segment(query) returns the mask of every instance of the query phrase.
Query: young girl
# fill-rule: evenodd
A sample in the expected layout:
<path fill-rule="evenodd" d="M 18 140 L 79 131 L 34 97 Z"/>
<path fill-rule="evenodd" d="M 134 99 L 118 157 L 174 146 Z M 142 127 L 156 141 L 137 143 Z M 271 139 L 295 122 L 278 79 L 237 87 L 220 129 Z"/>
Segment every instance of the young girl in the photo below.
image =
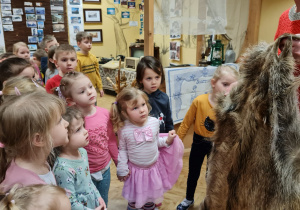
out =
<path fill-rule="evenodd" d="M 122 194 L 124 198 L 128 200 L 128 210 L 139 208 L 148 209 L 154 209 L 155 205 L 162 202 L 164 192 L 172 188 L 173 184 L 175 184 L 182 168 L 183 143 L 177 138 L 174 129 L 163 137 L 159 137 L 159 122 L 156 118 L 147 116 L 151 108 L 148 102 L 148 98 L 144 92 L 134 88 L 130 87 L 122 90 L 117 96 L 116 102 L 112 104 L 111 113 L 111 117 L 115 131 L 118 130 L 119 146 L 119 153 L 117 170 L 117 174 L 120 181 L 125 181 Z M 165 147 L 159 150 L 158 147 Z"/>
<path fill-rule="evenodd" d="M 42 80 L 42 76 L 39 68 L 35 63 L 30 61 L 30 52 L 28 47 L 26 43 L 22 42 L 18 42 L 13 45 L 13 52 L 17 57 L 22 58 L 29 61 L 33 67 L 34 68 L 35 76 L 36 81 L 42 85 L 44 85 L 43 81 Z"/>
<path fill-rule="evenodd" d="M 56 51 L 57 46 L 55 45 L 49 49 L 48 54 L 48 68 L 45 73 L 45 84 L 48 82 L 46 81 L 59 73 L 59 72 L 54 63 L 55 49 Z"/>
<path fill-rule="evenodd" d="M 152 108 L 150 115 L 158 119 L 160 124 L 160 133 L 167 133 L 174 129 L 173 121 L 172 119 L 170 107 L 169 98 L 166 93 L 159 90 L 160 85 L 164 82 L 164 74 L 162 65 L 159 60 L 151 56 L 144 56 L 140 61 L 137 66 L 136 75 L 136 80 L 138 87 L 144 91 L 147 95 L 149 99 L 149 102 Z"/>
<path fill-rule="evenodd" d="M 37 209 L 50 210 L 71 210 L 70 202 L 68 198 L 64 189 L 54 185 L 35 184 L 37 185 L 32 185 L 19 188 L 16 184 L 7 194 L 3 195 L 3 199 L 1 199 L 0 206 L 0 210 L 20 210 L 18 209 L 27 210 Z"/>
<path fill-rule="evenodd" d="M 108 110 L 98 107 L 94 105 L 97 99 L 97 93 L 89 78 L 82 73 L 78 72 L 68 72 L 62 79 L 60 85 L 60 90 L 62 94 L 66 99 L 67 103 L 74 105 L 81 111 L 85 118 L 85 127 L 88 131 L 89 135 L 89 144 L 85 148 L 87 151 L 89 163 L 92 179 L 96 187 L 99 191 L 107 206 L 108 198 L 108 193 L 110 185 L 110 169 L 111 157 L 116 165 L 117 165 L 118 152 L 116 136 L 114 135 L 112 124 L 110 120 Z"/>
<path fill-rule="evenodd" d="M 106 208 L 105 204 L 98 191 L 92 181 L 88 164 L 88 159 L 86 150 L 81 147 L 87 146 L 89 142 L 88 137 L 88 133 L 84 126 L 84 121 L 83 117 L 81 113 L 77 108 L 73 107 L 68 107 L 66 113 L 62 116 L 69 124 L 68 128 L 68 132 L 69 142 L 65 145 L 58 148 L 60 154 L 57 158 L 53 169 L 55 176 L 57 182 L 60 187 L 67 189 L 70 193 L 69 198 L 71 203 L 72 209 L 94 209 L 97 207 L 100 207 L 96 209 Z"/>
<path fill-rule="evenodd" d="M 17 183 L 23 186 L 34 184 L 56 184 L 55 177 L 46 161 L 53 147 L 61 146 L 68 142 L 67 130 L 68 122 L 62 119 L 61 114 L 65 111 L 64 103 L 57 97 L 41 91 L 34 91 L 36 92 L 21 95 L 13 96 L 3 102 L 0 107 L 0 139 L 1 143 L 0 150 L 0 191 L 7 192 L 13 185 Z"/>
<path fill-rule="evenodd" d="M 194 131 L 193 142 L 191 148 L 189 160 L 189 170 L 187 182 L 186 197 L 177 207 L 177 210 L 185 210 L 189 208 L 194 202 L 194 195 L 197 184 L 200 174 L 202 164 L 205 156 L 209 156 L 212 146 L 212 142 L 208 139 L 213 135 L 214 127 L 215 114 L 213 108 L 217 101 L 217 94 L 223 94 L 227 95 L 230 91 L 232 87 L 236 84 L 238 77 L 238 72 L 233 68 L 229 66 L 219 66 L 216 70 L 211 80 L 211 85 L 212 89 L 211 93 L 200 95 L 194 99 L 180 126 L 178 130 L 178 136 L 182 139 L 184 138 L 191 125 L 195 123 L 194 127 Z"/>
<path fill-rule="evenodd" d="M 10 78 L 16 76 L 25 76 L 29 78 L 34 78 L 35 76 L 34 70 L 30 62 L 22 58 L 16 57 L 12 57 L 14 58 L 9 58 L 0 63 L 0 72 L 1 70 L 0 79 L 0 88 L 2 91 L 3 87 L 3 83 Z"/>

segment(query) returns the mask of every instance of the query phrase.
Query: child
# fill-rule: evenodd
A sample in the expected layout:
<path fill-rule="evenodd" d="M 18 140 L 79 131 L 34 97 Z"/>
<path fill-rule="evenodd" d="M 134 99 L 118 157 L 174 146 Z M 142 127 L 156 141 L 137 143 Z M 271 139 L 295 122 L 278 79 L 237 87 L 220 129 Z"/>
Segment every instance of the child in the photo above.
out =
<path fill-rule="evenodd" d="M 27 210 L 37 209 L 50 210 L 71 210 L 71 206 L 68 198 L 64 189 L 54 185 L 50 185 L 36 184 L 37 185 L 32 185 L 19 188 L 16 184 L 3 198 L 0 203 L 0 209 L 3 210 L 20 210 L 18 209 Z"/>
<path fill-rule="evenodd" d="M 217 95 L 221 93 L 222 94 L 228 94 L 233 86 L 236 84 L 238 77 L 238 72 L 233 68 L 229 66 L 219 66 L 216 70 L 211 80 L 212 92 L 207 94 L 200 95 L 194 99 L 179 128 L 177 133 L 180 138 L 183 139 L 192 124 L 195 123 L 194 127 L 194 131 L 193 142 L 191 148 L 189 160 L 189 170 L 187 182 L 186 197 L 177 207 L 177 210 L 185 210 L 189 208 L 194 202 L 194 195 L 200 173 L 201 167 L 205 156 L 209 156 L 212 147 L 212 143 L 208 139 L 213 135 L 214 127 L 215 114 L 213 108 L 217 102 Z"/>
<path fill-rule="evenodd" d="M 117 96 L 116 102 L 112 104 L 111 113 L 111 119 L 113 123 L 115 131 L 118 130 L 119 146 L 119 153 L 117 169 L 117 173 L 119 181 L 125 181 L 122 194 L 125 199 L 128 200 L 128 210 L 139 208 L 148 209 L 154 209 L 155 205 L 162 202 L 164 192 L 172 188 L 176 181 L 181 171 L 182 163 L 183 147 L 182 143 L 178 138 L 174 141 L 176 135 L 174 129 L 163 137 L 159 137 L 159 122 L 157 118 L 147 116 L 151 108 L 146 94 L 142 91 L 131 87 L 129 87 L 122 90 Z M 162 149 L 158 150 L 158 147 L 169 147 Z"/>
<path fill-rule="evenodd" d="M 99 206 L 105 208 L 105 204 L 98 191 L 92 181 L 88 164 L 88 159 L 86 150 L 82 148 L 88 145 L 88 133 L 84 126 L 84 120 L 82 115 L 80 111 L 74 107 L 68 107 L 66 112 L 62 117 L 69 123 L 68 130 L 69 143 L 58 148 L 59 152 L 59 157 L 57 157 L 53 170 L 57 181 L 58 185 L 66 189 L 70 192 L 69 198 L 71 203 L 72 209 L 81 209 L 90 208 L 94 209 Z"/>
<path fill-rule="evenodd" d="M 42 57 L 47 57 L 47 52 L 46 54 L 45 50 L 40 49 L 36 50 L 33 54 L 33 63 L 38 67 L 40 79 L 36 81 L 42 85 L 44 85 L 43 79 L 42 79 L 44 76 L 43 72 L 42 74 L 40 70 L 41 68 L 41 61 Z"/>
<path fill-rule="evenodd" d="M 46 84 L 48 80 L 59 73 L 57 68 L 56 67 L 54 63 L 55 49 L 56 51 L 57 46 L 53 46 L 49 49 L 48 54 L 48 68 L 45 73 L 45 82 Z"/>
<path fill-rule="evenodd" d="M 33 184 L 56 184 L 55 177 L 46 161 L 53 147 L 57 147 L 68 143 L 67 129 L 68 123 L 61 116 L 65 108 L 64 103 L 56 96 L 39 91 L 36 91 L 32 93 L 11 97 L 3 102 L 0 107 L 0 129 L 1 127 L 0 138 L 1 143 L 0 152 L 0 191 L 7 192 L 15 184 L 19 184 L 22 186 L 27 186 Z"/>
<path fill-rule="evenodd" d="M 26 43 L 22 42 L 18 42 L 13 45 L 13 53 L 18 57 L 28 60 L 32 65 L 34 69 L 35 73 L 35 80 L 41 84 L 41 85 L 45 85 L 44 84 L 42 80 L 42 76 L 39 68 L 37 64 L 31 61 L 30 60 L 30 52 L 28 47 Z"/>
<path fill-rule="evenodd" d="M 164 74 L 162 65 L 159 60 L 151 56 L 144 56 L 140 61 L 137 66 L 136 75 L 136 80 L 138 87 L 144 91 L 147 95 L 149 99 L 149 102 L 152 108 L 150 115 L 158 119 L 159 119 L 160 129 L 160 133 L 167 133 L 174 129 L 173 121 L 172 119 L 170 107 L 169 98 L 166 93 L 159 90 L 160 85 L 164 82 Z"/>
<path fill-rule="evenodd" d="M 60 88 L 61 93 L 66 99 L 67 103 L 74 105 L 80 110 L 85 118 L 85 127 L 88 131 L 89 135 L 89 144 L 84 148 L 87 150 L 89 163 L 92 179 L 96 187 L 99 191 L 107 206 L 108 200 L 108 193 L 110 185 L 110 169 L 111 157 L 116 165 L 117 165 L 118 152 L 116 136 L 114 135 L 112 124 L 110 120 L 108 110 L 94 105 L 97 99 L 97 93 L 89 78 L 82 73 L 78 72 L 71 72 L 66 74 L 61 81 Z"/>
<path fill-rule="evenodd" d="M 77 44 L 80 49 L 80 52 L 77 52 L 78 61 L 77 70 L 78 71 L 83 73 L 87 75 L 96 89 L 98 88 L 100 92 L 100 96 L 101 98 L 104 94 L 102 82 L 100 75 L 99 68 L 99 64 L 97 59 L 93 54 L 89 52 L 91 50 L 92 46 L 92 37 L 90 33 L 85 32 L 81 31 L 76 34 L 76 38 Z"/>
<path fill-rule="evenodd" d="M 53 93 L 53 90 L 60 85 L 60 82 L 63 76 L 67 73 L 75 70 L 77 65 L 77 56 L 74 47 L 68 44 L 64 44 L 59 46 L 58 46 L 55 51 L 55 57 L 54 62 L 59 72 L 58 75 L 53 76 L 51 79 L 47 80 L 46 86 L 45 87 L 47 92 L 49 93 Z"/>
<path fill-rule="evenodd" d="M 35 73 L 33 68 L 30 62 L 29 61 L 22 58 L 16 57 L 12 57 L 14 58 L 9 58 L 5 60 L 0 63 L 0 87 L 1 91 L 3 89 L 3 85 L 5 82 L 7 80 L 12 77 L 17 76 L 25 76 L 29 78 L 35 78 Z"/>

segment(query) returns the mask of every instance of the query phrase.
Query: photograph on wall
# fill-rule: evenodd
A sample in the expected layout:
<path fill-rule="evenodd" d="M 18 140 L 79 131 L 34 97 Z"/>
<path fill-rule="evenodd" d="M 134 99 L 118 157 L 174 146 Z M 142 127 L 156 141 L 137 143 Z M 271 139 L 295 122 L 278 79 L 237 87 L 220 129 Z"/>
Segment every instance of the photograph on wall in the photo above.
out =
<path fill-rule="evenodd" d="M 64 23 L 64 16 L 63 15 L 53 14 L 52 17 L 52 23 Z"/>
<path fill-rule="evenodd" d="M 115 8 L 107 8 L 107 15 L 115 15 Z"/>
<path fill-rule="evenodd" d="M 142 35 L 143 31 L 143 29 L 141 27 L 139 30 L 139 34 Z"/>
<path fill-rule="evenodd" d="M 38 38 L 35 36 L 28 36 L 28 43 L 38 43 Z"/>
<path fill-rule="evenodd" d="M 64 5 L 63 2 L 64 4 L 63 0 L 50 0 L 50 5 L 59 6 L 63 6 Z"/>
<path fill-rule="evenodd" d="M 101 9 L 83 9 L 84 13 L 84 16 L 85 22 L 102 22 L 101 13 Z"/>
<path fill-rule="evenodd" d="M 38 37 L 38 43 L 42 42 L 44 37 L 42 36 L 40 37 Z"/>
<path fill-rule="evenodd" d="M 65 27 L 64 24 L 53 24 L 53 32 L 64 32 L 65 31 Z"/>
<path fill-rule="evenodd" d="M 81 23 L 81 17 L 70 17 L 71 19 L 71 24 L 77 24 Z"/>
<path fill-rule="evenodd" d="M 1 4 L 10 4 L 11 2 L 11 0 L 1 0 Z"/>
<path fill-rule="evenodd" d="M 13 15 L 12 14 L 12 11 L 2 11 L 1 14 L 2 12 L 2 17 L 9 16 Z"/>
<path fill-rule="evenodd" d="M 22 22 L 22 16 L 20 15 L 12 15 L 11 18 L 12 16 L 12 21 L 15 22 Z"/>
<path fill-rule="evenodd" d="M 36 51 L 37 49 L 37 45 L 35 44 L 28 44 L 28 47 L 30 51 Z"/>
<path fill-rule="evenodd" d="M 140 11 L 144 11 L 144 5 L 143 4 L 139 4 L 139 9 Z"/>
<path fill-rule="evenodd" d="M 73 26 L 73 33 L 76 34 L 80 31 L 80 26 Z"/>
<path fill-rule="evenodd" d="M 37 36 L 38 35 L 37 30 L 37 28 L 31 28 L 31 32 L 32 36 Z"/>
<path fill-rule="evenodd" d="M 30 28 L 37 28 L 37 24 L 36 21 L 26 21 L 26 26 Z"/>
<path fill-rule="evenodd" d="M 44 27 L 44 21 L 38 21 L 37 24 L 39 29 L 43 29 Z"/>
<path fill-rule="evenodd" d="M 70 5 L 80 5 L 80 0 L 69 0 Z"/>
<path fill-rule="evenodd" d="M 3 31 L 14 31 L 13 25 L 3 25 Z"/>
<path fill-rule="evenodd" d="M 71 13 L 74 14 L 79 14 L 79 8 L 73 7 L 71 9 Z"/>
<path fill-rule="evenodd" d="M 144 22 L 141 22 L 141 28 L 144 28 Z"/>
<path fill-rule="evenodd" d="M 36 20 L 41 21 L 45 21 L 45 15 L 36 15 Z"/>
<path fill-rule="evenodd" d="M 1 11 L 7 10 L 11 10 L 11 4 L 1 4 Z"/>
<path fill-rule="evenodd" d="M 127 5 L 127 0 L 121 0 L 121 5 Z"/>
<path fill-rule="evenodd" d="M 64 10 L 63 6 L 55 6 L 51 5 L 51 13 L 54 14 L 52 13 L 63 14 L 64 12 Z"/>
<path fill-rule="evenodd" d="M 2 17 L 2 24 L 8 25 L 12 24 L 12 18 L 10 17 Z"/>
<path fill-rule="evenodd" d="M 127 12 L 122 12 L 121 15 L 122 18 L 130 18 L 130 12 L 126 11 Z"/>
<path fill-rule="evenodd" d="M 26 14 L 35 13 L 35 11 L 34 7 L 25 7 L 24 9 Z"/>
<path fill-rule="evenodd" d="M 172 60 L 178 60 L 179 62 L 180 58 L 180 42 L 178 41 L 174 42 L 170 42 L 170 50 L 169 52 L 171 61 Z"/>
<path fill-rule="evenodd" d="M 45 8 L 43 7 L 37 7 L 35 8 L 36 14 L 46 15 L 45 14 Z"/>
<path fill-rule="evenodd" d="M 24 2 L 24 6 L 27 6 L 32 7 L 33 5 L 33 3 L 31 2 Z"/>
<path fill-rule="evenodd" d="M 26 14 L 26 20 L 31 21 L 35 21 L 36 19 L 36 15 L 34 14 Z"/>
<path fill-rule="evenodd" d="M 128 9 L 135 9 L 136 8 L 135 3 L 136 2 L 128 2 Z"/>
<path fill-rule="evenodd" d="M 114 4 L 120 4 L 120 0 L 114 0 Z"/>
<path fill-rule="evenodd" d="M 177 20 L 170 20 L 170 39 L 177 39 L 181 38 L 181 23 Z"/>
<path fill-rule="evenodd" d="M 21 8 L 13 8 L 13 15 L 23 15 L 23 9 Z"/>
<path fill-rule="evenodd" d="M 144 15 L 142 14 L 140 14 L 140 21 L 143 21 Z"/>
<path fill-rule="evenodd" d="M 103 40 L 102 29 L 95 30 L 89 29 L 91 30 L 84 30 L 87 32 L 91 34 L 92 38 L 92 42 L 103 42 Z"/>
<path fill-rule="evenodd" d="M 36 2 L 36 6 L 39 7 L 41 7 L 43 4 L 40 2 Z"/>
<path fill-rule="evenodd" d="M 44 32 L 43 29 L 38 29 L 37 32 L 39 37 L 44 36 Z"/>

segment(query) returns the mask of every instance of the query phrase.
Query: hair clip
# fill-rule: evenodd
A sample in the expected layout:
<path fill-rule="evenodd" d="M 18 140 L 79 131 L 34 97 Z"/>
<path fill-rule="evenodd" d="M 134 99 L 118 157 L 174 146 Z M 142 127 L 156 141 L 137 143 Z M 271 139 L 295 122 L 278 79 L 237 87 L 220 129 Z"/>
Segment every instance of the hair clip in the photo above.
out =
<path fill-rule="evenodd" d="M 116 101 L 111 104 L 113 104 L 117 105 L 117 101 Z"/>
<path fill-rule="evenodd" d="M 36 87 L 40 87 L 39 86 L 35 81 L 33 78 L 32 81 L 35 85 Z"/>
<path fill-rule="evenodd" d="M 14 204 L 15 204 L 15 200 L 11 200 L 11 203 Z"/>
<path fill-rule="evenodd" d="M 0 148 L 5 148 L 5 145 L 0 142 Z M 6 197 L 8 194 L 9 193 L 6 193 Z"/>
<path fill-rule="evenodd" d="M 21 94 L 17 87 L 15 87 L 15 89 L 16 95 L 20 96 Z"/>
<path fill-rule="evenodd" d="M 65 98 L 62 94 L 60 88 L 61 87 L 56 87 L 56 89 L 55 89 L 58 93 L 58 97 L 65 100 Z"/>

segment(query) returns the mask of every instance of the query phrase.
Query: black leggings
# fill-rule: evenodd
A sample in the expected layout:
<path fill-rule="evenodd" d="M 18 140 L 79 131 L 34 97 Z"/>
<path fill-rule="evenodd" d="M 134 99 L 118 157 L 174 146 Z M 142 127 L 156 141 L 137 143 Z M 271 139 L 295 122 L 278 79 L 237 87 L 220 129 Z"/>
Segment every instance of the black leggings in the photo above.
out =
<path fill-rule="evenodd" d="M 195 133 L 194 133 L 193 137 L 193 141 L 190 154 L 189 161 L 189 170 L 187 182 L 186 199 L 189 200 L 193 200 L 195 191 L 200 174 L 202 164 L 206 154 L 208 159 L 212 146 L 212 142 L 206 140 L 201 136 Z"/>

